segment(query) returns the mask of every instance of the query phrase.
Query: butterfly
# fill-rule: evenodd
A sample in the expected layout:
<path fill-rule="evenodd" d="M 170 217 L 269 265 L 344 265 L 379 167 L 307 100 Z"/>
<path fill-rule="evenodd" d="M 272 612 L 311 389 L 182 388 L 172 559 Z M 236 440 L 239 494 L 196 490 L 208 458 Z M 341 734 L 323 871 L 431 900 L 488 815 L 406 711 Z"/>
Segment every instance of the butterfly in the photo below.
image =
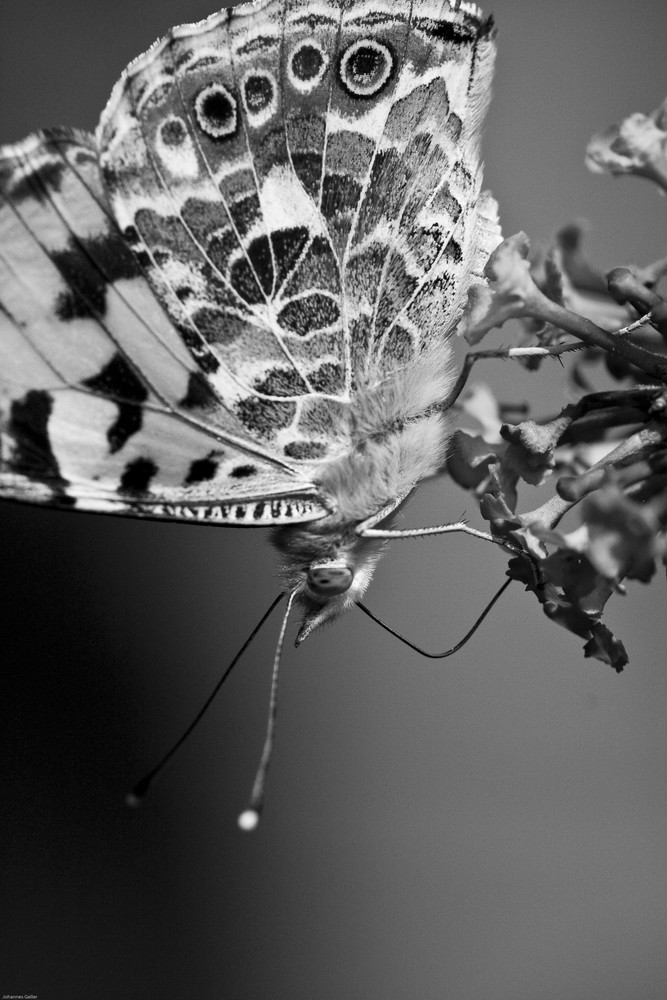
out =
<path fill-rule="evenodd" d="M 453 427 L 447 411 L 457 376 L 450 344 L 471 284 L 482 281 L 483 265 L 500 240 L 496 201 L 481 189 L 480 130 L 488 100 L 495 49 L 493 23 L 472 3 L 450 0 L 255 0 L 176 28 L 130 64 L 113 91 L 94 135 L 68 128 L 44 131 L 0 150 L 0 497 L 63 508 L 196 523 L 271 528 L 287 602 L 276 660 L 293 605 L 302 615 L 298 640 L 353 606 L 364 595 L 388 538 L 460 530 L 460 524 L 400 532 L 391 520 L 419 483 L 443 471 Z"/>

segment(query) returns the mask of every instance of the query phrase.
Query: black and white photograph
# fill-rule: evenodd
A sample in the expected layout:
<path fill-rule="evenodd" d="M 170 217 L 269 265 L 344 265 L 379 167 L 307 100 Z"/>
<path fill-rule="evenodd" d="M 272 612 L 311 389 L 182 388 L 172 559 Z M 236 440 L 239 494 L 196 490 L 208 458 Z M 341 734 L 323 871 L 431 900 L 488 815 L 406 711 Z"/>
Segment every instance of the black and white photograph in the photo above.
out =
<path fill-rule="evenodd" d="M 662 1000 L 667 994 L 667 174 L 667 14 L 662 3 L 428 0 L 261 0 L 218 7 L 212 0 L 3 0 L 0 11 L 0 606 L 2 610 L 2 695 L 0 999 L 5 1000 L 406 1000 Z"/>

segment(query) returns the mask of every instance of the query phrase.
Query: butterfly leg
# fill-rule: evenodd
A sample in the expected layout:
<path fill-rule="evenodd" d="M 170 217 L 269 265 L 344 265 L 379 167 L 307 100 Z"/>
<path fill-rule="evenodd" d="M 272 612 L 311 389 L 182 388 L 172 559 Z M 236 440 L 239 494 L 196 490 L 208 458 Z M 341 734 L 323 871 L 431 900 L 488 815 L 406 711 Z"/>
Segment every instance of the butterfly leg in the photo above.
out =
<path fill-rule="evenodd" d="M 376 528 L 375 525 L 386 518 L 398 504 L 394 504 L 388 511 L 386 508 L 356 526 L 356 532 L 361 538 L 396 539 L 420 537 L 457 532 L 465 533 L 481 539 L 489 541 L 517 555 L 524 555 L 523 551 L 513 545 L 506 540 L 475 528 L 462 521 L 429 527 L 406 529 Z"/>
<path fill-rule="evenodd" d="M 396 509 L 399 504 L 392 504 L 356 526 L 356 533 L 363 538 L 384 539 L 389 540 L 431 536 L 457 532 L 464 533 L 483 540 L 491 542 L 515 556 L 527 560 L 530 565 L 536 587 L 541 587 L 543 582 L 539 567 L 529 552 L 505 538 L 498 537 L 469 525 L 463 520 L 448 524 L 422 528 L 404 529 L 378 528 L 374 527 Z"/>
<path fill-rule="evenodd" d="M 357 525 L 355 531 L 362 538 L 384 539 L 388 540 L 432 536 L 458 532 L 464 533 L 483 540 L 491 542 L 513 555 L 527 561 L 530 567 L 535 586 L 539 591 L 544 585 L 543 575 L 537 562 L 530 552 L 509 540 L 472 527 L 462 520 L 448 524 L 419 528 L 403 529 L 381 528 L 374 527 L 394 511 L 410 494 L 406 494 L 395 503 L 389 504 L 374 515 Z"/>
<path fill-rule="evenodd" d="M 439 407 L 443 412 L 447 410 L 455 403 L 465 386 L 474 364 L 480 360 L 516 360 L 527 357 L 558 357 L 562 354 L 584 349 L 586 345 L 578 342 L 557 345 L 550 347 L 533 347 L 515 348 L 470 352 L 464 358 L 458 379 L 451 391 Z"/>
<path fill-rule="evenodd" d="M 408 529 L 376 528 L 377 526 L 398 510 L 411 494 L 413 490 L 409 490 L 387 503 L 375 513 L 357 525 L 354 532 L 363 538 L 390 538 L 413 537 L 421 535 L 443 534 L 448 532 L 461 531 L 502 544 L 494 537 L 486 533 L 470 527 L 463 520 L 452 524 L 422 528 Z"/>
<path fill-rule="evenodd" d="M 520 549 L 514 547 L 504 539 L 499 538 L 491 534 L 472 527 L 463 520 L 449 524 L 429 527 L 408 529 L 378 528 L 377 526 L 398 509 L 413 491 L 409 491 L 384 506 L 373 515 L 357 525 L 355 531 L 359 537 L 385 539 L 408 538 L 457 532 L 462 532 L 494 543 L 517 554 L 522 554 Z"/>

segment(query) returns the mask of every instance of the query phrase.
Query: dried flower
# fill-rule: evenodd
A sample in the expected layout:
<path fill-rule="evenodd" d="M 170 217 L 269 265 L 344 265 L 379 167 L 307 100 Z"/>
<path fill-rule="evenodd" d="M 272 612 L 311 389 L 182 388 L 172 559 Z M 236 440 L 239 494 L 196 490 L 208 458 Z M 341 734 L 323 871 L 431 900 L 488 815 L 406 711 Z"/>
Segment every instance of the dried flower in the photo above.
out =
<path fill-rule="evenodd" d="M 473 285 L 469 290 L 467 303 L 457 332 L 471 344 L 477 344 L 491 328 L 502 326 L 509 319 L 532 315 L 531 307 L 535 297 L 541 294 L 531 275 L 531 267 L 528 257 L 530 243 L 525 233 L 520 232 L 503 241 L 493 252 L 489 258 L 484 272 L 488 285 Z"/>
<path fill-rule="evenodd" d="M 587 147 L 586 164 L 593 172 L 618 174 L 635 174 L 653 181 L 667 191 L 667 99 L 661 106 L 649 115 L 634 113 L 620 123 L 593 137 Z"/>
<path fill-rule="evenodd" d="M 589 535 L 588 556 L 599 573 L 609 580 L 620 580 L 625 577 L 639 580 L 645 583 L 651 579 L 656 569 L 656 562 L 666 551 L 664 538 L 658 534 L 660 525 L 653 509 L 649 504 L 640 504 L 627 497 L 617 488 L 610 486 L 595 492 L 583 503 L 582 514 L 588 527 Z"/>

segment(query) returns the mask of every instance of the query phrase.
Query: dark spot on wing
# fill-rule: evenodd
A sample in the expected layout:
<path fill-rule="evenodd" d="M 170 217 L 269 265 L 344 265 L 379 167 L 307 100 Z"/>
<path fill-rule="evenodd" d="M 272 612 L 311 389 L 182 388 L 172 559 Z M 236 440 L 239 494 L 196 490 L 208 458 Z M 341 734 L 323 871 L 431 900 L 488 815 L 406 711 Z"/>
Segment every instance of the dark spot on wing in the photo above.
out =
<path fill-rule="evenodd" d="M 96 375 L 81 383 L 94 392 L 111 399 L 117 404 L 118 414 L 116 420 L 107 429 L 107 438 L 111 454 L 120 450 L 131 436 L 138 432 L 142 425 L 142 408 L 140 404 L 146 400 L 148 393 L 144 384 L 138 377 L 122 355 L 117 353 Z"/>
<path fill-rule="evenodd" d="M 230 283 L 235 292 L 246 302 L 251 305 L 260 304 L 264 299 L 263 294 L 251 265 L 245 256 L 236 260 L 233 264 L 230 270 Z"/>
<path fill-rule="evenodd" d="M 325 289 L 335 294 L 340 293 L 340 285 L 339 266 L 328 241 L 323 237 L 315 237 L 303 256 L 297 268 L 285 286 L 283 293 L 284 297 L 295 296 L 313 289 Z"/>
<path fill-rule="evenodd" d="M 230 478 L 241 479 L 248 478 L 256 475 L 257 471 L 256 467 L 252 465 L 242 465 L 234 468 L 230 473 Z"/>
<path fill-rule="evenodd" d="M 294 112 L 286 118 L 285 127 L 287 142 L 291 152 L 292 163 L 300 180 L 316 204 L 319 203 L 319 193 L 322 171 L 322 163 L 325 143 L 326 123 L 319 115 L 307 114 L 296 115 Z"/>
<path fill-rule="evenodd" d="M 247 252 L 250 263 L 261 284 L 263 290 L 267 297 L 271 293 L 273 286 L 273 264 L 268 237 L 262 236 L 253 240 L 250 244 Z"/>
<path fill-rule="evenodd" d="M 113 454 L 120 450 L 129 439 L 141 429 L 143 417 L 141 407 L 130 404 L 119 404 L 117 418 L 107 431 L 110 453 Z"/>
<path fill-rule="evenodd" d="M 169 119 L 161 125 L 160 133 L 162 140 L 167 147 L 178 147 L 184 142 L 187 136 L 186 128 L 184 122 L 179 118 L 175 117 Z"/>
<path fill-rule="evenodd" d="M 174 323 L 183 342 L 202 372 L 209 374 L 215 373 L 220 367 L 220 362 L 208 348 L 199 333 L 191 327 L 183 323 Z"/>
<path fill-rule="evenodd" d="M 231 226 L 220 227 L 206 240 L 206 254 L 212 266 L 222 274 L 225 274 L 231 257 L 238 252 L 239 244 L 237 236 Z"/>
<path fill-rule="evenodd" d="M 271 438 L 275 432 L 290 425 L 294 418 L 296 411 L 296 404 L 292 402 L 278 402 L 263 400 L 251 396 L 236 403 L 236 411 L 244 426 L 252 433 L 262 437 Z"/>
<path fill-rule="evenodd" d="M 196 241 L 208 249 L 209 242 L 220 234 L 227 232 L 231 232 L 228 212 L 222 202 L 213 202 L 194 197 L 188 197 L 181 208 L 180 219 L 183 230 L 189 230 Z M 234 246 L 239 245 L 234 236 Z M 182 255 L 175 247 L 178 257 Z"/>
<path fill-rule="evenodd" d="M 191 372 L 188 379 L 188 387 L 187 392 L 179 404 L 182 408 L 190 410 L 199 409 L 203 410 L 217 408 L 219 401 L 215 393 L 203 375 L 199 372 Z"/>
<path fill-rule="evenodd" d="M 51 191 L 59 191 L 63 175 L 68 168 L 67 163 L 62 158 L 41 165 L 20 179 L 12 188 L 11 197 L 18 202 L 26 199 L 30 200 L 36 199 L 41 203 L 48 202 Z"/>
<path fill-rule="evenodd" d="M 260 380 L 255 382 L 253 388 L 258 392 L 268 396 L 295 396 L 302 395 L 308 392 L 307 386 L 298 372 L 291 368 L 274 368 Z"/>
<path fill-rule="evenodd" d="M 115 353 L 111 359 L 96 375 L 84 380 L 82 384 L 94 391 L 114 399 L 142 402 L 146 400 L 148 394 L 145 386 L 121 353 Z"/>
<path fill-rule="evenodd" d="M 305 42 L 294 52 L 291 62 L 291 69 L 294 76 L 300 81 L 307 82 L 316 79 L 322 71 L 324 64 L 324 56 L 318 47 L 311 43 Z"/>
<path fill-rule="evenodd" d="M 7 430 L 15 443 L 15 447 L 11 462 L 12 469 L 32 480 L 45 483 L 58 495 L 61 503 L 74 503 L 71 499 L 66 497 L 64 492 L 67 482 L 61 475 L 57 461 L 52 451 L 48 431 L 48 423 L 53 407 L 53 399 L 47 391 L 30 390 L 22 399 L 14 401 L 11 406 Z"/>
<path fill-rule="evenodd" d="M 236 53 L 239 58 L 242 58 L 259 53 L 275 51 L 276 45 L 276 39 L 272 36 L 259 36 L 252 39 L 237 49 Z M 230 10 L 229 16 L 233 17 L 233 10 Z"/>
<path fill-rule="evenodd" d="M 296 173 L 306 190 L 313 200 L 319 196 L 319 191 L 322 169 L 322 154 L 317 152 L 306 151 L 292 152 L 292 162 Z"/>
<path fill-rule="evenodd" d="M 100 166 L 100 173 L 106 189 L 111 192 L 116 192 L 119 188 L 118 172 L 110 163 L 106 163 Z"/>
<path fill-rule="evenodd" d="M 355 208 L 359 200 L 362 189 L 361 183 L 350 175 L 338 174 L 326 174 L 323 181 L 322 210 L 327 219 L 340 212 L 350 211 Z"/>
<path fill-rule="evenodd" d="M 445 182 L 440 188 L 432 199 L 431 206 L 432 211 L 437 214 L 441 214 L 445 213 L 451 218 L 453 222 L 457 222 L 461 215 L 463 210 L 460 203 L 452 193 L 448 182 Z"/>
<path fill-rule="evenodd" d="M 443 253 L 443 259 L 450 261 L 455 264 L 460 264 L 463 260 L 463 253 L 460 244 L 452 237 L 448 242 Z"/>
<path fill-rule="evenodd" d="M 84 149 L 79 149 L 75 154 L 74 158 L 75 162 L 78 166 L 89 165 L 91 164 L 98 165 L 98 159 L 96 154 L 92 150 Z"/>
<path fill-rule="evenodd" d="M 238 113 L 236 100 L 232 93 L 221 84 L 216 83 L 203 88 L 196 97 L 194 107 L 196 119 L 201 129 L 209 137 L 215 140 L 224 140 L 230 138 L 236 133 L 238 126 Z"/>
<path fill-rule="evenodd" d="M 321 442 L 305 441 L 294 441 L 285 446 L 284 451 L 285 455 L 290 458 L 303 461 L 312 460 L 316 460 L 325 456 L 327 452 L 327 446 Z"/>
<path fill-rule="evenodd" d="M 170 215 L 163 215 L 151 209 L 141 208 L 135 212 L 134 221 L 138 234 L 152 253 L 156 250 L 170 250 L 179 261 L 190 261 L 193 246 L 192 237 L 188 232 L 181 217 Z"/>
<path fill-rule="evenodd" d="M 290 229 L 275 231 L 271 235 L 271 239 L 278 273 L 277 281 L 279 288 L 293 268 L 308 243 L 310 235 L 307 227 L 294 227 Z"/>
<path fill-rule="evenodd" d="M 152 460 L 145 458 L 138 458 L 127 464 L 125 468 L 117 492 L 132 495 L 145 493 L 148 489 L 151 480 L 157 472 L 158 468 Z"/>
<path fill-rule="evenodd" d="M 120 279 L 129 279 L 142 275 L 141 270 L 134 256 L 116 231 L 111 231 L 108 235 L 87 239 L 70 239 L 68 249 L 51 253 L 51 258 L 69 287 L 67 291 L 61 293 L 56 303 L 56 314 L 63 321 L 79 318 L 97 318 L 105 315 L 107 287 Z"/>
<path fill-rule="evenodd" d="M 298 336 L 304 337 L 314 332 L 328 327 L 337 323 L 340 318 L 340 311 L 337 303 L 331 297 L 315 292 L 288 303 L 278 316 L 279 322 L 287 331 Z"/>
<path fill-rule="evenodd" d="M 247 109 L 250 114 L 256 114 L 267 108 L 271 104 L 274 94 L 274 87 L 272 81 L 268 76 L 261 74 L 249 76 L 246 81 L 244 93 Z"/>
<path fill-rule="evenodd" d="M 315 391 L 325 393 L 334 393 L 343 391 L 344 387 L 344 374 L 342 366 L 336 362 L 325 362 L 318 367 L 312 374 L 309 374 L 309 380 Z"/>
<path fill-rule="evenodd" d="M 135 226 L 129 225 L 123 230 L 123 236 L 130 246 L 134 246 L 141 243 L 141 238 Z"/>
<path fill-rule="evenodd" d="M 394 73 L 397 59 L 388 47 L 373 38 L 358 40 L 341 53 L 338 62 L 338 77 L 348 95 L 354 99 L 368 99 L 377 96 L 387 85 Z"/>
<path fill-rule="evenodd" d="M 454 22 L 447 20 L 437 20 L 426 17 L 416 17 L 413 22 L 413 29 L 432 36 L 442 41 L 458 44 L 470 43 L 476 39 L 489 34 L 493 29 L 493 21 L 492 16 L 481 22 L 476 17 L 472 16 L 461 23 Z"/>
<path fill-rule="evenodd" d="M 324 8 L 320 8 L 315 12 L 306 10 L 295 15 L 294 21 L 292 23 L 295 31 L 299 29 L 307 30 L 312 36 L 320 29 L 325 27 L 332 28 L 336 28 L 338 24 L 339 15 L 336 7 L 331 7 L 328 11 Z"/>
<path fill-rule="evenodd" d="M 187 476 L 184 482 L 185 486 L 194 484 L 213 479 L 220 463 L 209 457 L 204 459 L 194 461 L 191 465 Z"/>
<path fill-rule="evenodd" d="M 414 359 L 414 351 L 412 339 L 409 332 L 398 324 L 395 324 L 388 332 L 384 348 L 385 359 L 385 363 L 407 364 Z"/>
<path fill-rule="evenodd" d="M 275 165 L 288 163 L 288 156 L 284 124 L 281 122 L 279 126 L 263 130 L 260 138 L 255 148 L 256 166 L 261 177 Z"/>
<path fill-rule="evenodd" d="M 223 346 L 228 346 L 235 342 L 239 337 L 247 331 L 248 324 L 233 315 L 229 315 L 223 310 L 205 305 L 192 315 L 192 322 L 205 340 L 210 344 L 219 344 Z"/>
<path fill-rule="evenodd" d="M 258 195 L 255 191 L 250 191 L 245 193 L 231 202 L 229 206 L 229 212 L 231 217 L 238 232 L 242 237 L 246 235 L 255 223 L 262 215 L 262 210 Z"/>

